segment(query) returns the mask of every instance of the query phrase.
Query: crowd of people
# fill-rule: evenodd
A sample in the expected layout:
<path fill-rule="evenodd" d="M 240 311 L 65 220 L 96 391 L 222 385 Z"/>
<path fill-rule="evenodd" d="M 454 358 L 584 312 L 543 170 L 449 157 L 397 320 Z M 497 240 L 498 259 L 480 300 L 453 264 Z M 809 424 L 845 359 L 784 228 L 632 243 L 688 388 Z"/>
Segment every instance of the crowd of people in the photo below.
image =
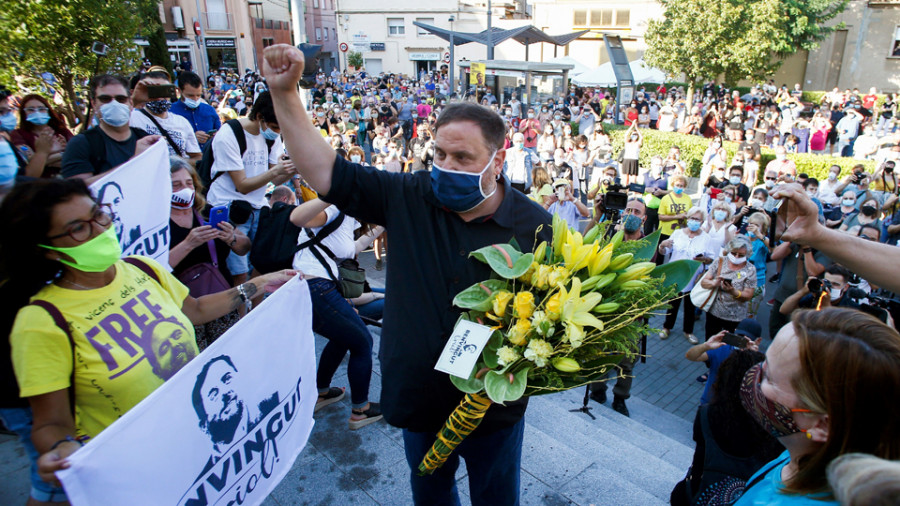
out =
<path fill-rule="evenodd" d="M 1 419 L 20 436 L 33 463 L 31 504 L 66 501 L 53 472 L 66 466 L 66 458 L 182 368 L 270 292 L 299 272 L 310 285 L 314 331 L 328 340 L 317 367 L 317 411 L 346 397 L 331 380 L 347 353 L 352 431 L 383 419 L 402 430 L 415 503 L 438 503 L 455 494 L 455 466 L 450 462 L 432 476 L 417 476 L 417 465 L 462 394 L 432 366 L 459 314 L 449 304 L 456 293 L 487 276 L 467 252 L 515 237 L 523 251 L 545 238 L 554 213 L 580 232 L 607 220 L 630 241 L 658 233 L 657 265 L 684 259 L 698 261 L 694 277 L 652 338 L 669 339 L 681 314 L 687 358 L 710 366 L 693 433 L 698 445 L 691 471 L 672 493 L 673 504 L 698 504 L 727 496 L 741 504 L 833 499 L 841 486 L 829 482 L 828 466 L 853 452 L 898 460 L 897 408 L 882 401 L 900 393 L 900 342 L 885 293 L 900 289 L 883 258 L 898 258 L 900 191 L 894 170 L 900 154 L 896 96 L 833 90 L 818 104 L 803 103 L 801 89 L 764 83 L 745 95 L 709 83 L 688 104 L 684 88 L 640 90 L 632 102 L 618 106 L 608 90 L 573 87 L 567 95 L 529 104 L 479 88 L 455 94 L 440 72 L 420 76 L 318 73 L 313 89 L 296 93 L 304 59 L 289 45 L 267 48 L 262 72 L 211 72 L 206 82 L 182 63 L 176 76 L 149 64 L 133 76 L 97 75 L 87 85 L 92 112 L 85 129 L 71 124 L 41 95 L 0 96 L 1 225 L 5 332 Z M 117 226 L 116 209 L 92 197 L 88 185 L 160 141 L 168 147 L 172 188 L 168 268 L 144 257 L 119 258 L 132 233 Z M 473 504 L 514 504 L 518 500 L 520 459 L 526 401 L 491 407 L 484 421 L 451 459 L 466 458 Z M 677 144 L 641 164 L 646 128 L 709 137 L 695 194 Z M 105 336 L 115 330 L 87 318 L 97 307 L 140 332 L 147 360 L 111 379 L 107 372 L 134 359 Z M 835 164 L 822 182 L 798 171 L 792 153 L 836 154 L 874 161 L 877 171 Z M 345 276 L 358 254 L 373 247 L 378 270 L 390 259 L 385 290 Z M 634 361 L 627 357 L 615 375 L 612 408 L 627 417 Z M 383 381 L 380 401 L 369 398 L 374 342 L 367 324 L 383 325 L 380 353 Z M 156 319 L 133 315 L 133 305 L 103 302 L 136 282 L 149 289 L 140 302 Z M 280 257 L 259 247 L 271 236 L 290 234 L 292 248 Z M 623 148 L 615 153 L 607 128 L 617 119 L 626 125 Z M 770 303 L 767 353 L 759 317 L 763 303 Z M 597 383 L 590 398 L 606 403 L 607 383 Z M 776 159 L 760 167 L 762 146 L 774 148 Z M 728 157 L 723 141 L 741 142 L 736 155 Z"/>

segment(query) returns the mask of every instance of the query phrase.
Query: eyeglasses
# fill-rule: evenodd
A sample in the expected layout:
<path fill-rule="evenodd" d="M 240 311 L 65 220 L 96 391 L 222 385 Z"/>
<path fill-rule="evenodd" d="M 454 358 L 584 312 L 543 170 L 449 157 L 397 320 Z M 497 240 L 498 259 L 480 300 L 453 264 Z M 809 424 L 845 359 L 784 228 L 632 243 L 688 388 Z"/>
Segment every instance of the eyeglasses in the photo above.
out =
<path fill-rule="evenodd" d="M 102 104 L 110 103 L 114 98 L 118 102 L 124 104 L 128 102 L 129 96 L 127 95 L 118 95 L 114 96 L 106 95 L 100 95 L 95 98 Z"/>
<path fill-rule="evenodd" d="M 25 108 L 24 111 L 26 114 L 41 113 L 48 113 L 49 109 L 46 107 L 33 107 L 29 108 Z"/>
<path fill-rule="evenodd" d="M 90 236 L 92 232 L 92 224 L 95 223 L 101 227 L 109 226 L 112 222 L 114 214 L 109 204 L 101 204 L 96 206 L 93 214 L 91 220 L 81 220 L 74 222 L 69 225 L 64 233 L 47 237 L 51 240 L 61 238 L 65 236 L 69 236 L 75 241 L 80 243 L 86 241 Z"/>
<path fill-rule="evenodd" d="M 765 177 L 765 180 L 770 180 L 774 181 L 777 180 L 777 177 Z"/>

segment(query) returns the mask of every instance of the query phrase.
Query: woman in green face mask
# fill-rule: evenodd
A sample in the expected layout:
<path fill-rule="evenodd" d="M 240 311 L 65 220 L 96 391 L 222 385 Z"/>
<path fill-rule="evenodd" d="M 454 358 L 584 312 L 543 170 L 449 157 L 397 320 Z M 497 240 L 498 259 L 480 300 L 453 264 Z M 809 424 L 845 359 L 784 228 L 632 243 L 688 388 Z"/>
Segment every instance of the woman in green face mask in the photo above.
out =
<path fill-rule="evenodd" d="M 0 258 L 6 274 L 4 301 L 19 308 L 10 334 L 11 354 L 21 397 L 27 398 L 33 413 L 33 427 L 30 436 L 39 455 L 38 470 L 44 481 L 56 482 L 53 472 L 65 467 L 65 458 L 142 400 L 199 353 L 192 325 L 205 323 L 229 313 L 264 290 L 274 290 L 297 273 L 287 270 L 259 277 L 235 288 L 197 298 L 190 297 L 188 289 L 156 261 L 143 257 L 120 258 L 122 253 L 112 225 L 113 218 L 108 207 L 96 203 L 82 180 L 66 180 L 41 180 L 16 186 L 0 205 L 0 221 L 6 241 L 0 251 Z"/>

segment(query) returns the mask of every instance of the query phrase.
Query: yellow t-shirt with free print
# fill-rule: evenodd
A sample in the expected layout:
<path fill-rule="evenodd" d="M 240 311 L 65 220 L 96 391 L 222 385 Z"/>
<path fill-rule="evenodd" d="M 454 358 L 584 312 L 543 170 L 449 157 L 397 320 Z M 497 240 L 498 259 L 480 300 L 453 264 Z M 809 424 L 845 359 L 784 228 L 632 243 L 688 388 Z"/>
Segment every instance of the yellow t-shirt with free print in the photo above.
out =
<path fill-rule="evenodd" d="M 92 290 L 72 290 L 56 284 L 48 285 L 32 298 L 47 301 L 58 309 L 68 324 L 74 343 L 74 350 L 66 333 L 58 326 L 45 308 L 33 305 L 24 306 L 17 314 L 10 337 L 12 360 L 22 397 L 30 397 L 70 388 L 74 368 L 75 400 L 75 420 L 77 435 L 95 436 L 141 401 L 199 353 L 192 323 L 181 309 L 189 290 L 157 262 L 145 257 L 134 257 L 150 266 L 159 278 L 159 283 L 137 267 L 121 260 L 117 262 L 115 279 L 107 286 Z"/>

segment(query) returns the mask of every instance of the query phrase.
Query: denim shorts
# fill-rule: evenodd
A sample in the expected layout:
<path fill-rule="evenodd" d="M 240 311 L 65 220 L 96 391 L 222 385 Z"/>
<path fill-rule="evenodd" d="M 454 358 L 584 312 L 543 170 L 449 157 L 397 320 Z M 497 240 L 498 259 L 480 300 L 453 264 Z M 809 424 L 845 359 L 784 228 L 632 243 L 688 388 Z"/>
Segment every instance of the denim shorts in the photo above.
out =
<path fill-rule="evenodd" d="M 234 276 L 250 273 L 253 267 L 250 263 L 249 251 L 246 255 L 239 255 L 231 251 L 225 261 L 230 273 Z M 254 209 L 248 220 L 243 224 L 239 225 L 235 225 L 235 228 L 243 232 L 252 242 L 255 238 L 259 222 L 260 209 Z"/>
<path fill-rule="evenodd" d="M 35 501 L 50 502 L 68 502 L 64 489 L 55 487 L 40 478 L 37 469 L 37 460 L 39 455 L 31 440 L 31 434 L 33 418 L 31 408 L 0 408 L 0 418 L 8 429 L 19 436 L 31 463 L 31 469 L 30 473 L 31 487 L 30 495 Z"/>

